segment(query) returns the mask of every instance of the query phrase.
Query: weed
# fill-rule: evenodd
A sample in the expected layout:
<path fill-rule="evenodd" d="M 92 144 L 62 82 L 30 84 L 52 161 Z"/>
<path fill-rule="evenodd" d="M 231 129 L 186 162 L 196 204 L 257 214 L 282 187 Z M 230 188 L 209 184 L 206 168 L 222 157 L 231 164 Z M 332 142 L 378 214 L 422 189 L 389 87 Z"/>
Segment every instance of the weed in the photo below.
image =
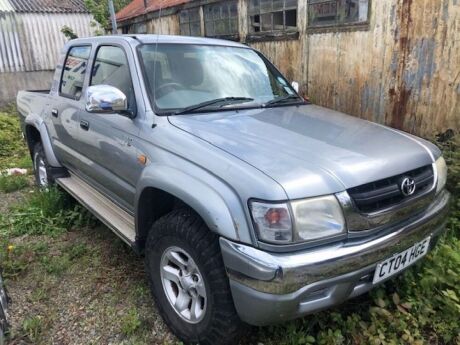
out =
<path fill-rule="evenodd" d="M 48 293 L 49 291 L 45 288 L 41 286 L 32 291 L 32 292 L 30 296 L 30 301 L 35 302 L 40 302 L 48 299 Z"/>
<path fill-rule="evenodd" d="M 31 256 L 32 256 L 25 246 L 18 246 L 11 250 L 2 248 L 2 251 L 0 251 L 0 260 L 5 278 L 9 278 L 14 277 L 18 275 L 27 268 L 31 260 Z"/>
<path fill-rule="evenodd" d="M 69 246 L 65 249 L 66 251 L 66 253 L 71 261 L 78 259 L 82 257 L 88 253 L 88 249 L 86 245 L 82 243 L 80 243 L 78 244 Z"/>
<path fill-rule="evenodd" d="M 95 219 L 88 211 L 78 204 L 67 194 L 63 192 L 57 187 L 52 187 L 47 190 L 38 190 L 32 193 L 29 199 L 25 204 L 17 206 L 5 217 L 0 214 L 0 235 L 11 236 L 18 236 L 26 234 L 31 235 L 49 235 L 56 236 L 73 227 L 78 227 L 94 225 Z"/>
<path fill-rule="evenodd" d="M 29 181 L 27 176 L 21 175 L 13 175 L 9 176 L 2 174 L 0 174 L 0 191 L 6 193 L 8 193 L 16 191 L 24 188 L 28 186 L 29 186 Z"/>
<path fill-rule="evenodd" d="M 129 310 L 127 314 L 123 315 L 121 319 L 121 329 L 122 333 L 129 336 L 130 335 L 134 334 L 136 330 L 140 327 L 141 323 L 137 309 L 133 307 Z"/>
<path fill-rule="evenodd" d="M 43 325 L 42 318 L 39 316 L 34 316 L 25 319 L 22 324 L 22 328 L 24 332 L 27 336 L 33 343 L 37 343 L 40 337 L 42 331 Z"/>
<path fill-rule="evenodd" d="M 45 256 L 41 258 L 41 263 L 46 272 L 58 276 L 62 275 L 65 271 L 67 271 L 71 264 L 70 260 L 68 256 L 69 255 L 63 255 L 61 256 Z"/>

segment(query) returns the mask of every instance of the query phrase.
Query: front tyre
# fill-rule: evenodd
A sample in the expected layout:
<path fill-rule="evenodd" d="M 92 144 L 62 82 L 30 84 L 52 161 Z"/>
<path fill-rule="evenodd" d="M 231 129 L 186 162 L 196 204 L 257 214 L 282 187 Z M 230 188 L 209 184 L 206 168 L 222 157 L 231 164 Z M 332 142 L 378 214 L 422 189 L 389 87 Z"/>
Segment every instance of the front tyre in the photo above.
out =
<path fill-rule="evenodd" d="M 145 256 L 146 266 L 152 293 L 160 313 L 172 331 L 185 343 L 216 344 L 232 344 L 242 328 L 242 324 L 237 315 L 234 306 L 227 277 L 222 259 L 218 242 L 218 236 L 211 232 L 198 215 L 189 209 L 175 210 L 159 219 L 153 226 L 147 238 Z"/>
<path fill-rule="evenodd" d="M 54 181 L 51 176 L 49 172 L 49 165 L 41 142 L 37 142 L 34 146 L 32 155 L 33 161 L 34 174 L 36 183 L 40 188 L 46 188 L 51 185 Z"/>

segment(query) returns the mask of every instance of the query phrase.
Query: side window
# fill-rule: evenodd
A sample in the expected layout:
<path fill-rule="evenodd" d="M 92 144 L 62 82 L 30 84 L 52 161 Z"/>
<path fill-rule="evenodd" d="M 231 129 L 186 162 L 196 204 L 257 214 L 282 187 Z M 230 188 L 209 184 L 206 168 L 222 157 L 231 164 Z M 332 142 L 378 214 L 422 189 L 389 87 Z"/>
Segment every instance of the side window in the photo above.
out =
<path fill-rule="evenodd" d="M 191 8 L 193 9 L 188 9 L 180 11 L 179 17 L 180 25 L 180 34 L 188 36 L 201 36 L 201 30 L 199 8 Z"/>
<path fill-rule="evenodd" d="M 352 24 L 359 24 L 368 22 L 369 18 L 369 0 L 308 0 L 308 9 L 309 27 L 334 26 L 344 26 Z"/>
<path fill-rule="evenodd" d="M 297 30 L 297 0 L 250 0 L 248 9 L 249 19 L 249 28 L 251 33 L 263 32 L 290 31 Z"/>
<path fill-rule="evenodd" d="M 91 80 L 90 85 L 109 85 L 117 88 L 123 92 L 127 97 L 129 110 L 136 111 L 136 106 L 135 95 L 127 59 L 124 51 L 122 48 L 114 46 L 100 46 L 97 52 L 91 75 Z"/>
<path fill-rule="evenodd" d="M 80 99 L 86 70 L 91 49 L 91 46 L 77 46 L 70 48 L 64 63 L 62 76 L 59 90 L 61 95 L 76 99 L 76 100 Z"/>
<path fill-rule="evenodd" d="M 204 6 L 204 16 L 206 36 L 213 37 L 232 35 L 238 34 L 238 18 L 237 1 L 230 1 L 226 2 L 221 2 Z"/>

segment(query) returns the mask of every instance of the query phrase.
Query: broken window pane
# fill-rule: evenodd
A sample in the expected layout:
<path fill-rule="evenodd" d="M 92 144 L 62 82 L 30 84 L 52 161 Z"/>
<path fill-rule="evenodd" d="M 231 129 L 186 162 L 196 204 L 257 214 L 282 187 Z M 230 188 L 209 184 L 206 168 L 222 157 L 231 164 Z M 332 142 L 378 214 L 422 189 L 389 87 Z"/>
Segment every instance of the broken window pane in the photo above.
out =
<path fill-rule="evenodd" d="M 250 0 L 249 7 L 249 18 L 250 32 L 271 32 L 276 31 L 297 30 L 297 0 Z"/>
<path fill-rule="evenodd" d="M 285 24 L 286 28 L 296 28 L 297 26 L 297 11 L 295 10 L 287 10 L 285 13 Z"/>

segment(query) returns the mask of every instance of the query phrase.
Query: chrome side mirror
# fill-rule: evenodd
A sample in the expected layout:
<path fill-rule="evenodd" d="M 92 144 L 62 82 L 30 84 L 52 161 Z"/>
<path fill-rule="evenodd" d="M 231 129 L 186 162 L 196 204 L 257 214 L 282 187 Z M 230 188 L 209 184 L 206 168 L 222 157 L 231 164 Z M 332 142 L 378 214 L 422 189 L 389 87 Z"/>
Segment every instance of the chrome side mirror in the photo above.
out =
<path fill-rule="evenodd" d="M 299 83 L 295 81 L 292 81 L 292 82 L 291 84 L 293 88 L 298 94 L 299 90 Z"/>
<path fill-rule="evenodd" d="M 96 85 L 94 86 L 89 86 L 86 91 L 86 111 L 93 113 L 112 113 L 117 112 L 119 113 L 128 112 L 128 108 L 127 99 L 126 95 L 121 91 L 113 86 L 107 85 Z"/>

